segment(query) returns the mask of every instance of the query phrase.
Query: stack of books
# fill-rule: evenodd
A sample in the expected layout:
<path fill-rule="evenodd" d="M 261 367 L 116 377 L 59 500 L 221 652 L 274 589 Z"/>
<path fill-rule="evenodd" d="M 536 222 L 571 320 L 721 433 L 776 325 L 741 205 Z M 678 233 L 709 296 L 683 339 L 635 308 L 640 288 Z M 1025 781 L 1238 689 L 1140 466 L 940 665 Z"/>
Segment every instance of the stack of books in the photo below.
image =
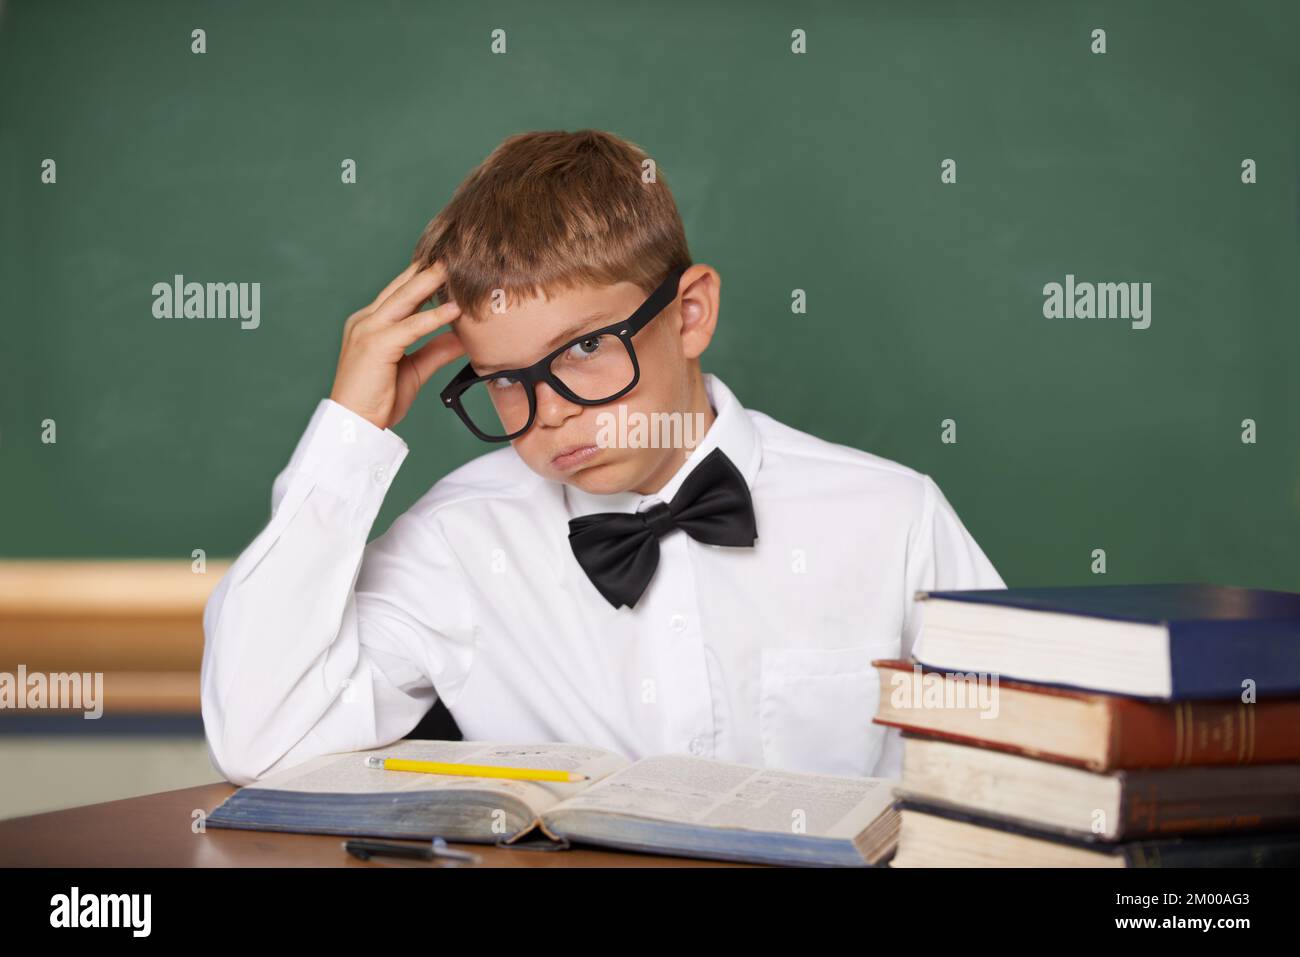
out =
<path fill-rule="evenodd" d="M 882 687 L 876 722 L 903 729 L 903 775 L 896 790 L 902 826 L 893 867 L 946 866 L 1216 867 L 1300 865 L 1300 594 L 1204 585 L 1151 585 L 924 592 L 923 626 L 913 661 L 876 661 Z"/>

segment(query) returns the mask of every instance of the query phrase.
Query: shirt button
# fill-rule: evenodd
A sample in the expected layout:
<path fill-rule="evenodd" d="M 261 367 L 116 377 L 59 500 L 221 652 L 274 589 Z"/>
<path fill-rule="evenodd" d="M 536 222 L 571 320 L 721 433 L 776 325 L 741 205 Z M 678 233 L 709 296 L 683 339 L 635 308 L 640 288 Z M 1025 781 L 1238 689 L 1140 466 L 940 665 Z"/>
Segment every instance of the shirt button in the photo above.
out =
<path fill-rule="evenodd" d="M 704 754 L 705 750 L 705 745 L 703 739 L 699 737 L 694 737 L 689 743 L 689 750 L 692 755 L 700 756 Z"/>
<path fill-rule="evenodd" d="M 686 620 L 684 616 L 680 614 L 674 614 L 669 621 L 669 626 L 671 630 L 677 633 L 683 632 L 686 627 Z"/>

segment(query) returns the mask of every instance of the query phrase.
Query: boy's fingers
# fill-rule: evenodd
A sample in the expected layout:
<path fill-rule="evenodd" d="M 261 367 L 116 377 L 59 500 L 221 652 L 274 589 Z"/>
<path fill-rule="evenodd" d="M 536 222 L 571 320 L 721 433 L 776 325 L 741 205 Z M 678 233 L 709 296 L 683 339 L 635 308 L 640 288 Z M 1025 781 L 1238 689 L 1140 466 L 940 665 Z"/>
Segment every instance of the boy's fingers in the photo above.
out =
<path fill-rule="evenodd" d="M 402 321 L 375 326 L 371 329 L 375 336 L 375 341 L 382 344 L 382 348 L 394 355 L 398 350 L 403 351 L 416 341 L 450 323 L 459 315 L 459 307 L 452 301 L 430 310 L 415 312 Z"/>
<path fill-rule="evenodd" d="M 449 331 L 436 336 L 418 350 L 406 356 L 416 373 L 418 383 L 422 386 L 440 369 L 454 359 L 464 353 L 464 347 L 454 332 Z"/>
<path fill-rule="evenodd" d="M 459 305 L 452 301 L 430 310 L 414 312 L 394 325 L 394 333 L 404 341 L 404 347 L 450 323 L 460 315 Z"/>
<path fill-rule="evenodd" d="M 418 272 L 420 268 L 419 262 L 412 262 L 400 274 L 390 281 L 368 306 L 366 311 L 372 311 L 381 304 L 398 288 Z"/>
<path fill-rule="evenodd" d="M 388 295 L 372 315 L 381 324 L 395 323 L 412 315 L 424 301 L 428 300 L 436 289 L 446 281 L 446 269 L 442 262 L 436 261 L 428 267 L 415 273 Z"/>

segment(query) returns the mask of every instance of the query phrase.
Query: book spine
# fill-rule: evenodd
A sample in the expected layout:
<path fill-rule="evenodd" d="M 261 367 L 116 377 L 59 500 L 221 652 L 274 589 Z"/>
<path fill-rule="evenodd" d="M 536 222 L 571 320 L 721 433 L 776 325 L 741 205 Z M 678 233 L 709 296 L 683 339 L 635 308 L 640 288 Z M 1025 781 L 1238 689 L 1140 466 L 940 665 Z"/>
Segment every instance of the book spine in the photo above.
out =
<path fill-rule="evenodd" d="M 1202 787 L 1200 783 L 1213 780 L 1190 771 L 1174 772 L 1191 777 L 1170 778 L 1170 772 L 1156 771 L 1143 778 L 1143 772 L 1119 772 L 1125 775 L 1120 806 L 1121 818 L 1118 839 L 1124 841 L 1134 838 L 1273 829 L 1293 828 L 1300 824 L 1300 793 L 1281 792 L 1261 780 L 1255 793 L 1245 796 L 1228 788 L 1225 793 L 1215 794 L 1213 786 Z"/>
<path fill-rule="evenodd" d="M 1300 762 L 1300 699 L 1247 704 L 1230 701 L 1183 701 L 1167 704 L 1115 698 L 1108 701 L 1109 725 L 1109 769 L 1268 764 Z"/>
<path fill-rule="evenodd" d="M 1127 865 L 1132 868 L 1245 867 L 1300 867 L 1300 842 L 1293 835 L 1280 840 L 1264 838 L 1250 842 L 1172 841 L 1138 842 L 1123 846 L 1123 852 Z"/>
<path fill-rule="evenodd" d="M 1258 697 L 1300 694 L 1300 622 L 1293 619 L 1175 621 L 1169 624 L 1169 648 L 1173 699 L 1239 698 L 1250 688 Z"/>

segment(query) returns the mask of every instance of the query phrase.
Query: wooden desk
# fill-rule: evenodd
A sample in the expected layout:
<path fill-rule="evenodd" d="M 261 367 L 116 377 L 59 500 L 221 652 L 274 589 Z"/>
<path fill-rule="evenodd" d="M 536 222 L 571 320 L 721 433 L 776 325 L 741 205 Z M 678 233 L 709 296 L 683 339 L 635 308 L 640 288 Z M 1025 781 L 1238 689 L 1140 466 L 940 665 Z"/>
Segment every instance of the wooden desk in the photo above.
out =
<path fill-rule="evenodd" d="M 431 863 L 389 857 L 361 861 L 343 851 L 341 836 L 293 834 L 208 828 L 205 833 L 192 833 L 193 812 L 199 808 L 209 813 L 236 789 L 228 783 L 218 783 L 0 821 L 0 867 L 434 867 Z M 490 845 L 455 844 L 480 855 L 484 867 L 596 867 L 745 866 L 672 857 L 587 849 L 552 852 L 496 848 Z"/>

